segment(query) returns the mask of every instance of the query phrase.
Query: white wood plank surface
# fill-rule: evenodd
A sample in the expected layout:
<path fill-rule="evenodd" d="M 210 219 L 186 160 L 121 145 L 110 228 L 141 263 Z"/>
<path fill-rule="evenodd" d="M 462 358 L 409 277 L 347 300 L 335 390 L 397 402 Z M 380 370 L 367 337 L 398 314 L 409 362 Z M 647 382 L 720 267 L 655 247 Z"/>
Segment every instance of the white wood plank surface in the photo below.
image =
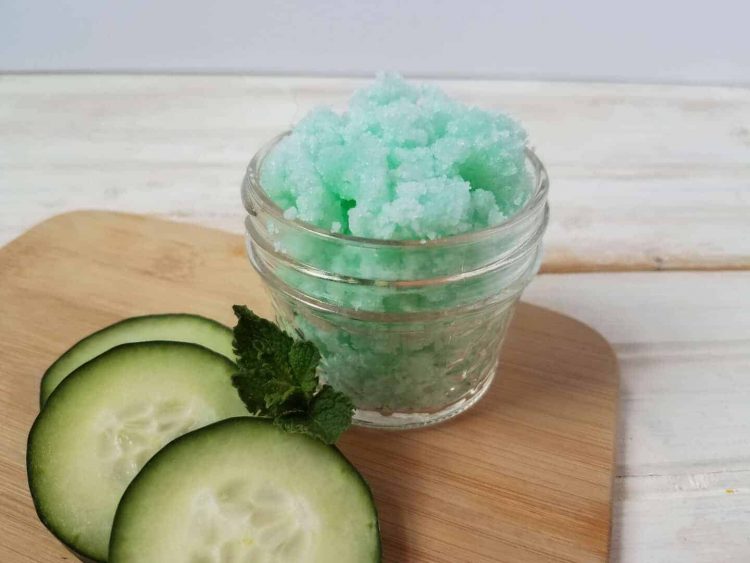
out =
<path fill-rule="evenodd" d="M 440 83 L 451 94 L 481 107 L 504 108 L 524 120 L 552 177 L 552 219 L 547 238 L 546 271 L 750 268 L 750 90 L 739 88 L 473 81 L 449 81 Z M 0 244 L 48 215 L 85 206 L 148 213 L 236 231 L 242 228 L 238 188 L 244 168 L 255 150 L 268 138 L 289 126 L 315 104 L 342 104 L 362 80 L 306 78 L 219 76 L 58 76 L 0 75 Z"/>
<path fill-rule="evenodd" d="M 570 315 L 599 330 L 612 344 L 618 356 L 621 372 L 621 393 L 612 554 L 612 563 L 745 563 L 750 560 L 750 272 L 665 272 L 651 273 L 557 274 L 535 278 L 525 295 L 526 300 Z"/>
<path fill-rule="evenodd" d="M 621 421 L 612 562 L 617 563 L 745 563 L 750 561 L 750 272 L 714 272 L 547 274 L 533 281 L 526 300 L 562 311 L 599 329 L 615 346 L 622 368 Z M 525 121 L 552 176 L 552 220 L 546 240 L 546 271 L 695 269 L 733 270 L 750 268 L 750 90 L 733 88 L 470 81 L 442 82 L 449 93 L 481 106 L 506 108 Z M 100 208 L 147 213 L 239 232 L 243 226 L 238 187 L 247 162 L 259 145 L 319 103 L 342 104 L 361 80 L 219 76 L 20 76 L 0 75 L 0 245 L 54 213 L 83 208 Z"/>

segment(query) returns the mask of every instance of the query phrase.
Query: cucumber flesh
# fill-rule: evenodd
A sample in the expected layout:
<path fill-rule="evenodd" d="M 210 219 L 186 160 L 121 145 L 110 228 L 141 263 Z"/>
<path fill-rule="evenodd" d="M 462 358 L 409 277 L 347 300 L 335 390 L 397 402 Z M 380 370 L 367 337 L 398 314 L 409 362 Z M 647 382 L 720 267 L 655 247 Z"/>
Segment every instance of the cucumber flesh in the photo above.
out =
<path fill-rule="evenodd" d="M 226 420 L 189 433 L 173 441 L 153 457 L 128 487 L 117 510 L 111 537 L 109 563 L 164 563 L 168 561 L 191 563 L 262 562 L 267 563 L 371 563 L 380 561 L 380 544 L 376 509 L 368 486 L 356 470 L 337 449 L 304 435 L 285 433 L 264 420 L 245 417 Z"/>
<path fill-rule="evenodd" d="M 47 527 L 72 550 L 96 561 L 106 561 L 112 519 L 122 494 L 131 480 L 154 453 L 175 437 L 225 418 L 247 415 L 247 411 L 231 383 L 231 376 L 237 368 L 230 360 L 201 346 L 185 343 L 157 341 L 119 345 L 77 369 L 61 383 L 37 418 L 30 433 L 27 451 L 27 466 L 30 489 L 38 514 Z"/>
<path fill-rule="evenodd" d="M 106 351 L 121 344 L 154 340 L 186 342 L 202 345 L 234 361 L 234 355 L 232 345 L 233 335 L 229 328 L 213 320 L 201 316 L 188 314 L 163 314 L 128 318 L 98 331 L 81 340 L 69 349 L 49 367 L 43 376 L 40 391 L 40 403 L 43 407 L 50 395 L 63 379 L 80 366 Z"/>

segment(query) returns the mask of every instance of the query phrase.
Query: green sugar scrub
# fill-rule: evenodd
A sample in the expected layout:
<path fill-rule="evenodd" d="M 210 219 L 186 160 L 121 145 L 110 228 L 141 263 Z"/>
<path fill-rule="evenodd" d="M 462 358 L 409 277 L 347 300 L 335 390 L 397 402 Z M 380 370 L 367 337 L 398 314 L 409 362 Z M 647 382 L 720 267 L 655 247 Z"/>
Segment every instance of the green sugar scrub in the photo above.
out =
<path fill-rule="evenodd" d="M 261 182 L 268 195 L 283 210 L 286 218 L 304 221 L 331 232 L 368 238 L 407 240 L 434 239 L 482 229 L 498 224 L 518 211 L 527 200 L 531 191 L 531 180 L 524 166 L 526 134 L 522 127 L 508 116 L 467 106 L 449 98 L 434 86 L 412 85 L 397 76 L 381 75 L 373 85 L 356 93 L 351 99 L 348 112 L 341 115 L 327 108 L 316 109 L 301 121 L 269 154 L 261 171 Z"/>
<path fill-rule="evenodd" d="M 329 384 L 350 396 L 358 408 L 355 421 L 375 426 L 404 428 L 434 423 L 460 413 L 481 397 L 494 376 L 501 343 L 519 296 L 539 267 L 542 235 L 547 224 L 547 177 L 541 162 L 527 146 L 525 130 L 508 116 L 462 105 L 431 85 L 411 85 L 397 76 L 385 75 L 351 98 L 348 111 L 340 115 L 326 108 L 314 110 L 290 131 L 269 142 L 251 161 L 243 185 L 250 260 L 267 283 L 280 325 L 314 342 L 322 353 L 321 375 Z"/>

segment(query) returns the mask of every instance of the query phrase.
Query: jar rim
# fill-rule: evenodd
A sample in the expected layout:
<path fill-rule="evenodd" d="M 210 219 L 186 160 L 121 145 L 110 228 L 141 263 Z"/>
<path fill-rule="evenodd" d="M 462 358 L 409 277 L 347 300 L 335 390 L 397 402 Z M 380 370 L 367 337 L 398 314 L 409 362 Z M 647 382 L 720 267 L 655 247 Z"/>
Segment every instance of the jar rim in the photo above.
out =
<path fill-rule="evenodd" d="M 242 194 L 243 204 L 247 211 L 254 216 L 257 212 L 254 206 L 258 205 L 276 221 L 319 237 L 374 247 L 434 247 L 449 246 L 474 242 L 511 230 L 531 216 L 538 212 L 540 207 L 545 206 L 549 188 L 549 180 L 546 168 L 529 144 L 524 147 L 526 161 L 530 163 L 535 177 L 535 188 L 532 195 L 518 211 L 503 221 L 495 225 L 481 229 L 433 239 L 379 239 L 331 232 L 306 221 L 284 217 L 284 212 L 270 197 L 263 188 L 260 181 L 261 168 L 267 156 L 280 141 L 292 132 L 287 130 L 269 140 L 255 153 L 248 166 L 242 185 Z"/>
<path fill-rule="evenodd" d="M 399 323 L 421 322 L 459 316 L 475 314 L 484 310 L 489 306 L 506 302 L 510 303 L 520 295 L 520 290 L 516 289 L 510 293 L 506 291 L 500 292 L 468 304 L 461 304 L 449 308 L 418 311 L 407 311 L 391 312 L 363 309 L 338 305 L 326 301 L 296 288 L 275 276 L 262 263 L 258 263 L 250 253 L 252 263 L 259 274 L 273 291 L 278 291 L 318 312 L 345 316 L 354 320 L 374 322 Z"/>

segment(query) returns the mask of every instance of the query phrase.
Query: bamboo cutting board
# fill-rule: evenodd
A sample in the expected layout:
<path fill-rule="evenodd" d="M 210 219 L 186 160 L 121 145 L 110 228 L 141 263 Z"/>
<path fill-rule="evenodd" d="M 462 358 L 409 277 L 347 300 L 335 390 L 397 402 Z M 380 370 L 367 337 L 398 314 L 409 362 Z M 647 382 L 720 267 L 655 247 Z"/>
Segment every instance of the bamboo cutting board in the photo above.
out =
<path fill-rule="evenodd" d="M 462 563 L 547 561 L 606 562 L 609 542 L 615 417 L 618 383 L 616 362 L 609 346 L 595 331 L 572 319 L 528 304 L 520 305 L 504 348 L 498 379 L 483 400 L 472 410 L 445 424 L 422 430 L 395 432 L 355 429 L 348 431 L 339 445 L 372 486 L 380 515 L 385 561 L 395 563 Z M 40 375 L 67 348 L 88 333 L 127 316 L 159 312 L 195 312 L 232 324 L 231 304 L 242 302 L 267 317 L 272 313 L 258 279 L 247 261 L 241 237 L 195 226 L 130 215 L 101 212 L 79 212 L 53 217 L 0 250 L 0 562 L 66 562 L 72 558 L 38 522 L 27 488 L 25 472 L 25 438 L 37 412 Z"/>

